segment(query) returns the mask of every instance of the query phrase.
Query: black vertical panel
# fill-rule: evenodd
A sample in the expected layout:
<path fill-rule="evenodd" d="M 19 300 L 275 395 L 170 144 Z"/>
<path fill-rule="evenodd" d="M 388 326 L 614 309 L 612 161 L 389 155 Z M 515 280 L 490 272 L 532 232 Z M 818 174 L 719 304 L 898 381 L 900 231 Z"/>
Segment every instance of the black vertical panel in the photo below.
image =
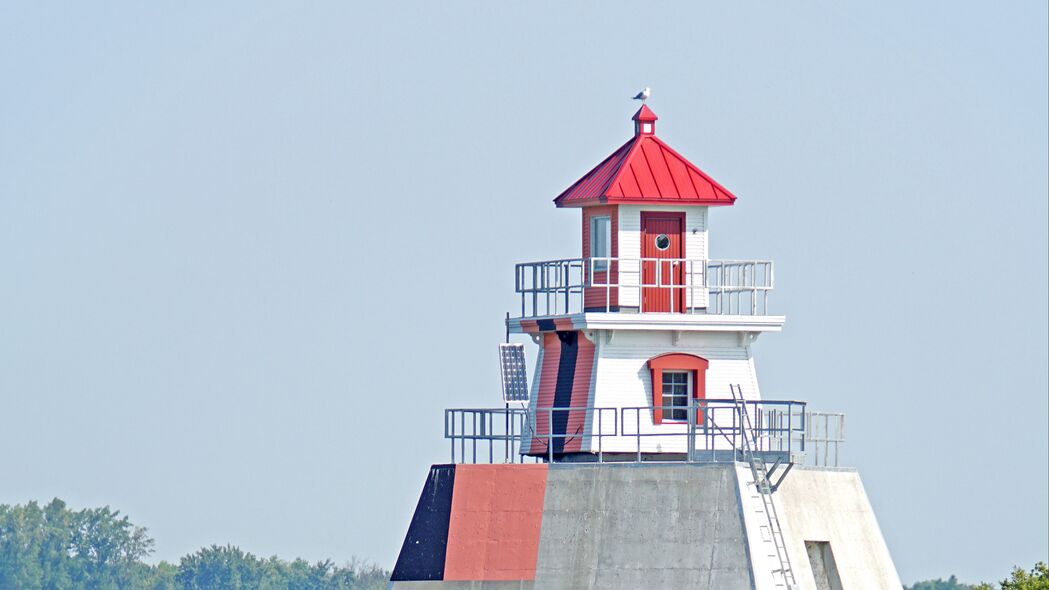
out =
<path fill-rule="evenodd" d="M 560 353 L 553 405 L 556 408 L 570 407 L 578 352 L 578 331 L 558 331 L 557 335 L 561 342 Z M 570 412 L 566 410 L 554 410 L 551 421 L 552 451 L 555 455 L 563 453 L 566 441 L 567 427 Z"/>
<path fill-rule="evenodd" d="M 433 465 L 431 469 L 418 503 L 391 577 L 391 581 L 408 581 L 443 580 L 455 469 L 455 465 Z"/>

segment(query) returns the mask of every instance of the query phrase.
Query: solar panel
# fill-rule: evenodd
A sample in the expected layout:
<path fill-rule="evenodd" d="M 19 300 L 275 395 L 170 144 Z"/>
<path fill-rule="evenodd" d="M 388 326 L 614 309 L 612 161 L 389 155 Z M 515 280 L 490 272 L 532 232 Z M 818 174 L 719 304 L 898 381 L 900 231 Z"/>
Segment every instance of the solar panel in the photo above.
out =
<path fill-rule="evenodd" d="M 499 348 L 502 383 L 502 394 L 504 402 L 529 402 L 529 392 L 527 384 L 526 369 L 523 344 L 500 344 Z"/>

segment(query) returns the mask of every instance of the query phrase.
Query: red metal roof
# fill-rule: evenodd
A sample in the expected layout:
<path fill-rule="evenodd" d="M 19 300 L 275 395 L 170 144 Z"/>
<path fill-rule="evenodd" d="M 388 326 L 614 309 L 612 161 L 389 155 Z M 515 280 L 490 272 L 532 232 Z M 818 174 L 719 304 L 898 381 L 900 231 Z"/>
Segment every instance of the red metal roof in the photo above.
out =
<path fill-rule="evenodd" d="M 637 121 L 654 121 L 658 119 L 658 118 L 653 111 L 643 104 L 641 108 L 633 115 L 632 120 Z"/>
<path fill-rule="evenodd" d="M 734 195 L 654 135 L 655 121 L 659 118 L 645 104 L 633 116 L 636 135 L 572 185 L 554 200 L 557 207 L 575 207 L 600 204 L 662 204 L 719 206 L 732 205 L 736 199 Z"/>

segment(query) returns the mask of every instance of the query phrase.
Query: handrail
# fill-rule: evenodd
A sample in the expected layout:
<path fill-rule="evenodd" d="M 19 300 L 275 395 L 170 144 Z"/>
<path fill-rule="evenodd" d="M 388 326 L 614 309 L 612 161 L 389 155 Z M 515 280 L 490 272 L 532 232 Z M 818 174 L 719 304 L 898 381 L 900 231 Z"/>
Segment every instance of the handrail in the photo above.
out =
<path fill-rule="evenodd" d="M 529 436 L 534 439 L 545 440 L 548 460 L 552 461 L 554 457 L 554 441 L 560 439 L 565 445 L 571 439 L 579 437 L 587 437 L 597 440 L 599 461 L 603 460 L 603 449 L 602 440 L 607 437 L 618 436 L 618 427 L 615 408 L 587 406 L 569 406 L 567 407 L 538 407 L 529 416 Z M 588 415 L 592 421 L 596 418 L 596 425 L 591 432 L 585 433 L 578 430 L 576 432 L 559 434 L 552 432 L 554 417 L 557 412 L 566 413 L 565 419 L 569 421 L 572 412 L 584 412 L 584 424 Z M 546 433 L 539 432 L 538 421 L 540 414 L 545 414 L 547 429 Z M 611 411 L 611 423 L 613 431 L 609 433 L 604 432 L 605 417 Z"/>
<path fill-rule="evenodd" d="M 575 258 L 519 263 L 515 267 L 515 290 L 521 297 L 521 317 L 539 317 L 600 310 L 610 312 L 622 307 L 634 308 L 642 313 L 658 311 L 744 315 L 767 315 L 768 293 L 774 289 L 773 262 L 763 260 L 721 260 L 644 257 L 640 258 L 593 257 Z"/>
<path fill-rule="evenodd" d="M 696 399 L 687 408 L 686 420 L 653 425 L 653 412 L 680 410 L 680 406 L 654 406 L 612 407 L 578 406 L 526 408 L 462 408 L 445 410 L 445 438 L 450 441 L 452 462 L 477 462 L 487 457 L 487 461 L 522 462 L 527 458 L 520 452 L 522 444 L 529 444 L 528 456 L 535 460 L 556 461 L 562 453 L 555 441 L 569 442 L 577 437 L 590 441 L 587 453 L 596 455 L 596 461 L 605 461 L 608 453 L 614 452 L 618 461 L 624 460 L 624 453 L 633 455 L 635 461 L 650 460 L 654 451 L 658 459 L 712 462 L 742 460 L 743 437 L 750 437 L 753 451 L 803 460 L 812 465 L 837 466 L 840 447 L 844 440 L 844 413 L 810 413 L 805 402 L 790 400 L 735 400 L 727 399 Z M 672 451 L 659 452 L 652 450 L 651 436 L 677 440 L 685 436 L 685 444 L 675 444 Z M 567 426 L 569 417 L 584 420 L 571 431 Z M 556 419 L 565 419 L 564 427 L 557 432 L 552 427 Z M 813 448 L 813 455 L 807 453 L 809 445 Z"/>

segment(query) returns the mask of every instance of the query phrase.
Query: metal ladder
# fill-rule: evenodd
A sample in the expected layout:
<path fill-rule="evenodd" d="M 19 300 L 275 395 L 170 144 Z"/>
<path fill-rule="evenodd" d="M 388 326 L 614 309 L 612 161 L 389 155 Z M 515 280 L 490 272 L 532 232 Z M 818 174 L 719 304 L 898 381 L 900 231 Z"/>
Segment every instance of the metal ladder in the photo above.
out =
<path fill-rule="evenodd" d="M 743 443 L 743 458 L 750 468 L 754 479 L 753 483 L 756 487 L 758 497 L 762 500 L 763 510 L 767 522 L 779 567 L 771 573 L 781 575 L 783 583 L 778 585 L 784 586 L 789 590 L 798 588 L 791 566 L 777 511 L 772 496 L 793 464 L 788 466 L 774 485 L 769 478 L 779 465 L 778 461 L 770 470 L 762 458 L 755 456 L 754 452 L 757 440 L 752 445 L 750 437 L 754 432 L 740 385 L 729 385 L 732 397 L 740 417 L 741 436 Z"/>

